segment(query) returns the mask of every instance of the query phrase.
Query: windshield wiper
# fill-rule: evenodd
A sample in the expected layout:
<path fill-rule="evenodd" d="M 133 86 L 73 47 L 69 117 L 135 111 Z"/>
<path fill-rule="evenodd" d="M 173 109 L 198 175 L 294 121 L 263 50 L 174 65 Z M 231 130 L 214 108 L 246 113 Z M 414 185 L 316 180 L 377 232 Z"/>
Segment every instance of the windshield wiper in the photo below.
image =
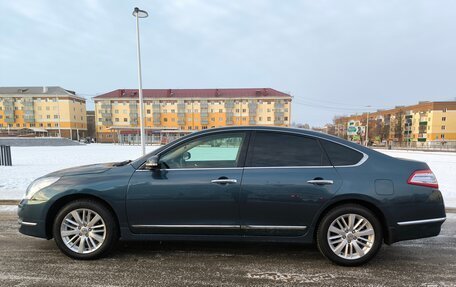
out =
<path fill-rule="evenodd" d="M 121 162 L 115 163 L 114 162 L 113 166 L 123 166 L 128 164 L 132 162 L 132 160 L 126 160 Z"/>

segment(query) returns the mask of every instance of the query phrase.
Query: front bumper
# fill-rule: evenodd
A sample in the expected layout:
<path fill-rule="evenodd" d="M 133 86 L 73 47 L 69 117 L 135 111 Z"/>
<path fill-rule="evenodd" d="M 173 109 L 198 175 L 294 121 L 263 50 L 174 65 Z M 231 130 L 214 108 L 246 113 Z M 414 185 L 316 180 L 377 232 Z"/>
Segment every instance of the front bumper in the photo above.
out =
<path fill-rule="evenodd" d="M 24 199 L 18 204 L 18 213 L 19 232 L 26 235 L 43 238 L 48 238 L 46 230 L 45 209 L 45 202 L 41 201 L 31 201 Z"/>

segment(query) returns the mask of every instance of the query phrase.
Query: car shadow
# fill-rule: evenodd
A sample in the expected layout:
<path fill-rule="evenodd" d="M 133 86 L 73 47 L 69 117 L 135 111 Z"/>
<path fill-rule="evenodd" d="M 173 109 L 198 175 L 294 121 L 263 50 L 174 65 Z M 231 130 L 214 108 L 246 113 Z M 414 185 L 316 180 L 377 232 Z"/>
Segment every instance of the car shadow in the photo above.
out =
<path fill-rule="evenodd" d="M 231 256 L 246 255 L 284 257 L 288 257 L 291 255 L 322 257 L 316 247 L 312 245 L 277 243 L 229 242 L 214 242 L 174 241 L 119 241 L 111 256 L 112 257 L 137 256 L 166 255 L 181 254 L 185 253 L 190 254 L 201 254 L 217 256 Z"/>

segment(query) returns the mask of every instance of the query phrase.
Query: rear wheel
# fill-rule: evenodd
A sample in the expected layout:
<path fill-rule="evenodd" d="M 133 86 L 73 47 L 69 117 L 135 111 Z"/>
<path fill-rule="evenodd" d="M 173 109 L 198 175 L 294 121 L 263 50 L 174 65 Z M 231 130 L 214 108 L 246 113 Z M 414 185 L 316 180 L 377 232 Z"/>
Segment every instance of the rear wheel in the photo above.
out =
<path fill-rule="evenodd" d="M 96 201 L 84 199 L 71 202 L 63 207 L 59 212 L 54 221 L 53 228 L 53 234 L 55 242 L 61 251 L 70 257 L 77 259 L 95 259 L 101 257 L 109 252 L 115 244 L 118 238 L 117 226 L 115 218 L 105 206 Z"/>
<path fill-rule="evenodd" d="M 379 220 L 370 210 L 362 206 L 353 204 L 345 204 L 337 207 L 331 210 L 325 215 L 321 221 L 317 231 L 317 244 L 320 251 L 327 258 L 339 265 L 348 266 L 356 266 L 366 263 L 374 257 L 380 248 L 383 240 L 382 228 Z"/>

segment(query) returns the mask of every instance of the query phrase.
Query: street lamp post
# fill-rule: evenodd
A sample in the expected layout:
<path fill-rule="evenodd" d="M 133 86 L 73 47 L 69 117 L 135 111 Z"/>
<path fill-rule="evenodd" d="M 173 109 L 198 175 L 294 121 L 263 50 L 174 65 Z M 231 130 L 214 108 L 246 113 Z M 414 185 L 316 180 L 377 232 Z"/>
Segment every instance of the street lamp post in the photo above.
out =
<path fill-rule="evenodd" d="M 369 111 L 367 111 L 366 124 L 366 138 L 365 136 L 366 140 L 366 146 L 368 146 L 369 140 L 368 131 L 369 133 Z M 369 108 L 372 106 L 368 105 L 365 107 Z"/>
<path fill-rule="evenodd" d="M 145 155 L 145 140 L 144 117 L 144 108 L 143 97 L 142 84 L 141 65 L 140 46 L 139 23 L 139 18 L 144 18 L 148 17 L 148 12 L 141 10 L 136 6 L 132 14 L 136 19 L 136 23 L 137 45 L 137 51 L 138 69 L 139 91 L 139 96 L 140 114 L 139 112 L 140 120 L 140 136 L 142 152 L 142 155 Z"/>

